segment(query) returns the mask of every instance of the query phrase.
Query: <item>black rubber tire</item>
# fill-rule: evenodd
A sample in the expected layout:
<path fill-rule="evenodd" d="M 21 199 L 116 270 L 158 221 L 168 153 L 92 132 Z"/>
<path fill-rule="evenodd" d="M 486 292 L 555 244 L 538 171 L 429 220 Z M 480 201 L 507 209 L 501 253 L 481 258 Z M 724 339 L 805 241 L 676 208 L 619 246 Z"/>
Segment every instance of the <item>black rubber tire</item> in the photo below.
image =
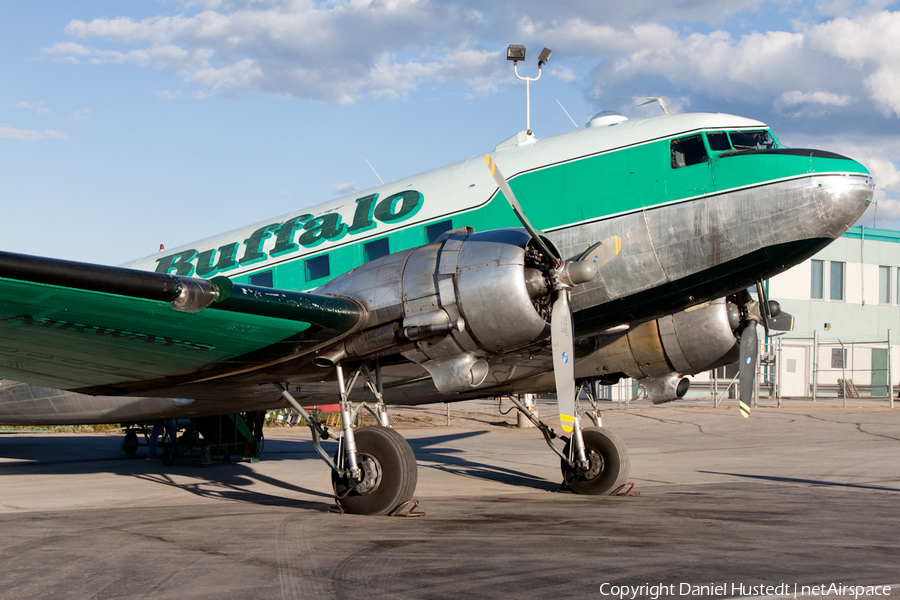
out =
<path fill-rule="evenodd" d="M 398 433 L 391 429 L 379 426 L 361 427 L 354 431 L 359 464 L 364 473 L 364 480 L 367 475 L 373 475 L 372 466 L 381 474 L 373 488 L 358 491 L 347 478 L 338 477 L 336 473 L 332 472 L 332 482 L 337 502 L 346 513 L 368 515 L 385 515 L 413 497 L 417 482 L 417 467 L 414 453 L 408 442 Z"/>
<path fill-rule="evenodd" d="M 587 471 L 576 470 L 561 460 L 561 467 L 565 483 L 573 493 L 585 495 L 609 495 L 626 483 L 630 468 L 630 458 L 627 448 L 618 436 L 604 428 L 590 427 L 582 429 L 586 453 L 591 466 Z M 569 443 L 563 451 L 568 455 Z"/>
<path fill-rule="evenodd" d="M 130 456 L 135 454 L 139 446 L 139 442 L 137 434 L 132 430 L 127 430 L 122 443 L 122 450 L 126 455 Z"/>

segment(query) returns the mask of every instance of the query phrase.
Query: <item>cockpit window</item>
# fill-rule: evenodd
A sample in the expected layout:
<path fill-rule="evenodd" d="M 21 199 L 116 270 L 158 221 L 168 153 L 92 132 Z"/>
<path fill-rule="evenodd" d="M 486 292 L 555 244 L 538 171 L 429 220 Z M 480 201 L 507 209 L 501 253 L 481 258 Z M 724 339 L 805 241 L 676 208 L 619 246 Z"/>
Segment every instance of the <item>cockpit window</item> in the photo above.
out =
<path fill-rule="evenodd" d="M 767 150 L 776 148 L 776 144 L 774 139 L 768 131 L 764 130 L 756 131 L 736 131 L 728 132 L 733 146 L 736 151 L 747 150 Z"/>
<path fill-rule="evenodd" d="M 700 163 L 707 162 L 708 158 L 704 144 L 700 135 L 696 135 L 671 141 L 671 168 L 680 168 Z"/>
<path fill-rule="evenodd" d="M 721 151 L 729 151 L 731 148 L 726 132 L 710 132 L 706 134 L 708 143 L 711 150 L 716 152 Z"/>

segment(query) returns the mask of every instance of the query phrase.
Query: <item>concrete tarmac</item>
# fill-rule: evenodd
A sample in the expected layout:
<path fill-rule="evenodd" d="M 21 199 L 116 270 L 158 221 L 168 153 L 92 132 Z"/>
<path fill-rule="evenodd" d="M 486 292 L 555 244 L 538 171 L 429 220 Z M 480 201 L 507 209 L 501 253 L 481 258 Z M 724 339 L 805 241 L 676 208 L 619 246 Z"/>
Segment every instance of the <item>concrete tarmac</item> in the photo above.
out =
<path fill-rule="evenodd" d="M 315 455 L 306 428 L 269 428 L 262 462 L 201 466 L 187 461 L 170 466 L 145 461 L 146 448 L 129 458 L 119 450 L 120 435 L 0 434 L 0 598 L 316 598 L 610 598 L 624 595 L 616 586 L 635 586 L 624 593 L 627 598 L 763 596 L 785 591 L 752 586 L 806 586 L 892 585 L 891 595 L 900 597 L 900 409 L 760 408 L 744 421 L 736 410 L 673 406 L 603 412 L 604 425 L 619 434 L 630 448 L 635 497 L 583 497 L 559 491 L 560 465 L 537 431 L 486 426 L 481 429 L 402 429 L 418 457 L 420 518 L 368 517 L 332 514 L 329 471 Z"/>

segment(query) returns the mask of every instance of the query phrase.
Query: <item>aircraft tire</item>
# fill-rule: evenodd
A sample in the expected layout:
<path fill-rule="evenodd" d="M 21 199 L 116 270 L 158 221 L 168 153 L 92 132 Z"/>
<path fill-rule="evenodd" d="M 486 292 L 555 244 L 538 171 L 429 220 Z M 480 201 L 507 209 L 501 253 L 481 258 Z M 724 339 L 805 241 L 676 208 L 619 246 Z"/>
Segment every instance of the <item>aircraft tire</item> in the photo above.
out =
<path fill-rule="evenodd" d="M 626 483 L 630 468 L 630 458 L 627 448 L 620 438 L 607 429 L 598 427 L 583 428 L 585 448 L 590 465 L 587 471 L 574 468 L 561 461 L 561 466 L 565 484 L 575 493 L 586 495 L 604 495 L 611 494 Z M 569 443 L 563 451 L 568 455 Z"/>
<path fill-rule="evenodd" d="M 122 449 L 125 454 L 129 456 L 134 455 L 138 449 L 139 443 L 138 436 L 134 431 L 129 429 L 125 434 L 122 444 Z"/>
<path fill-rule="evenodd" d="M 344 511 L 351 514 L 372 515 L 385 515 L 413 497 L 417 482 L 417 468 L 415 456 L 408 442 L 398 433 L 391 429 L 379 426 L 361 427 L 354 431 L 358 463 L 363 472 L 362 482 L 352 482 L 347 478 L 342 478 L 332 471 L 332 482 L 337 502 Z"/>

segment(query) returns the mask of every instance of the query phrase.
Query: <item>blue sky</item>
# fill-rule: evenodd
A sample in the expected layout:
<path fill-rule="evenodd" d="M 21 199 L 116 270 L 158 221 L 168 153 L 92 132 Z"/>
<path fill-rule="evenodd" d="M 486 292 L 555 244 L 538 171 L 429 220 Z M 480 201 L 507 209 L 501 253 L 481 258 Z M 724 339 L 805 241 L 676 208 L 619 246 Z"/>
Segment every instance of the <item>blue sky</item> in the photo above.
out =
<path fill-rule="evenodd" d="M 544 45 L 554 50 L 541 81 L 532 85 L 532 127 L 540 138 L 574 129 L 558 100 L 580 125 L 599 110 L 615 109 L 632 118 L 659 114 L 657 106 L 640 107 L 621 96 L 665 95 L 673 110 L 727 112 L 766 121 L 786 145 L 838 151 L 863 161 L 877 177 L 877 226 L 900 228 L 900 13 L 897 2 L 842 0 L 805 1 L 715 0 L 537 2 L 412 1 L 162 0 L 129 2 L 51 1 L 0 4 L 0 194 L 4 211 L 2 250 L 114 264 L 155 252 L 161 242 L 170 247 L 378 184 L 366 160 L 388 181 L 483 153 L 524 127 L 524 85 L 515 79 L 504 52 L 508 43 L 526 44 L 530 52 L 520 72 L 534 75 L 537 55 Z M 875 225 L 874 206 L 860 223 Z"/>

